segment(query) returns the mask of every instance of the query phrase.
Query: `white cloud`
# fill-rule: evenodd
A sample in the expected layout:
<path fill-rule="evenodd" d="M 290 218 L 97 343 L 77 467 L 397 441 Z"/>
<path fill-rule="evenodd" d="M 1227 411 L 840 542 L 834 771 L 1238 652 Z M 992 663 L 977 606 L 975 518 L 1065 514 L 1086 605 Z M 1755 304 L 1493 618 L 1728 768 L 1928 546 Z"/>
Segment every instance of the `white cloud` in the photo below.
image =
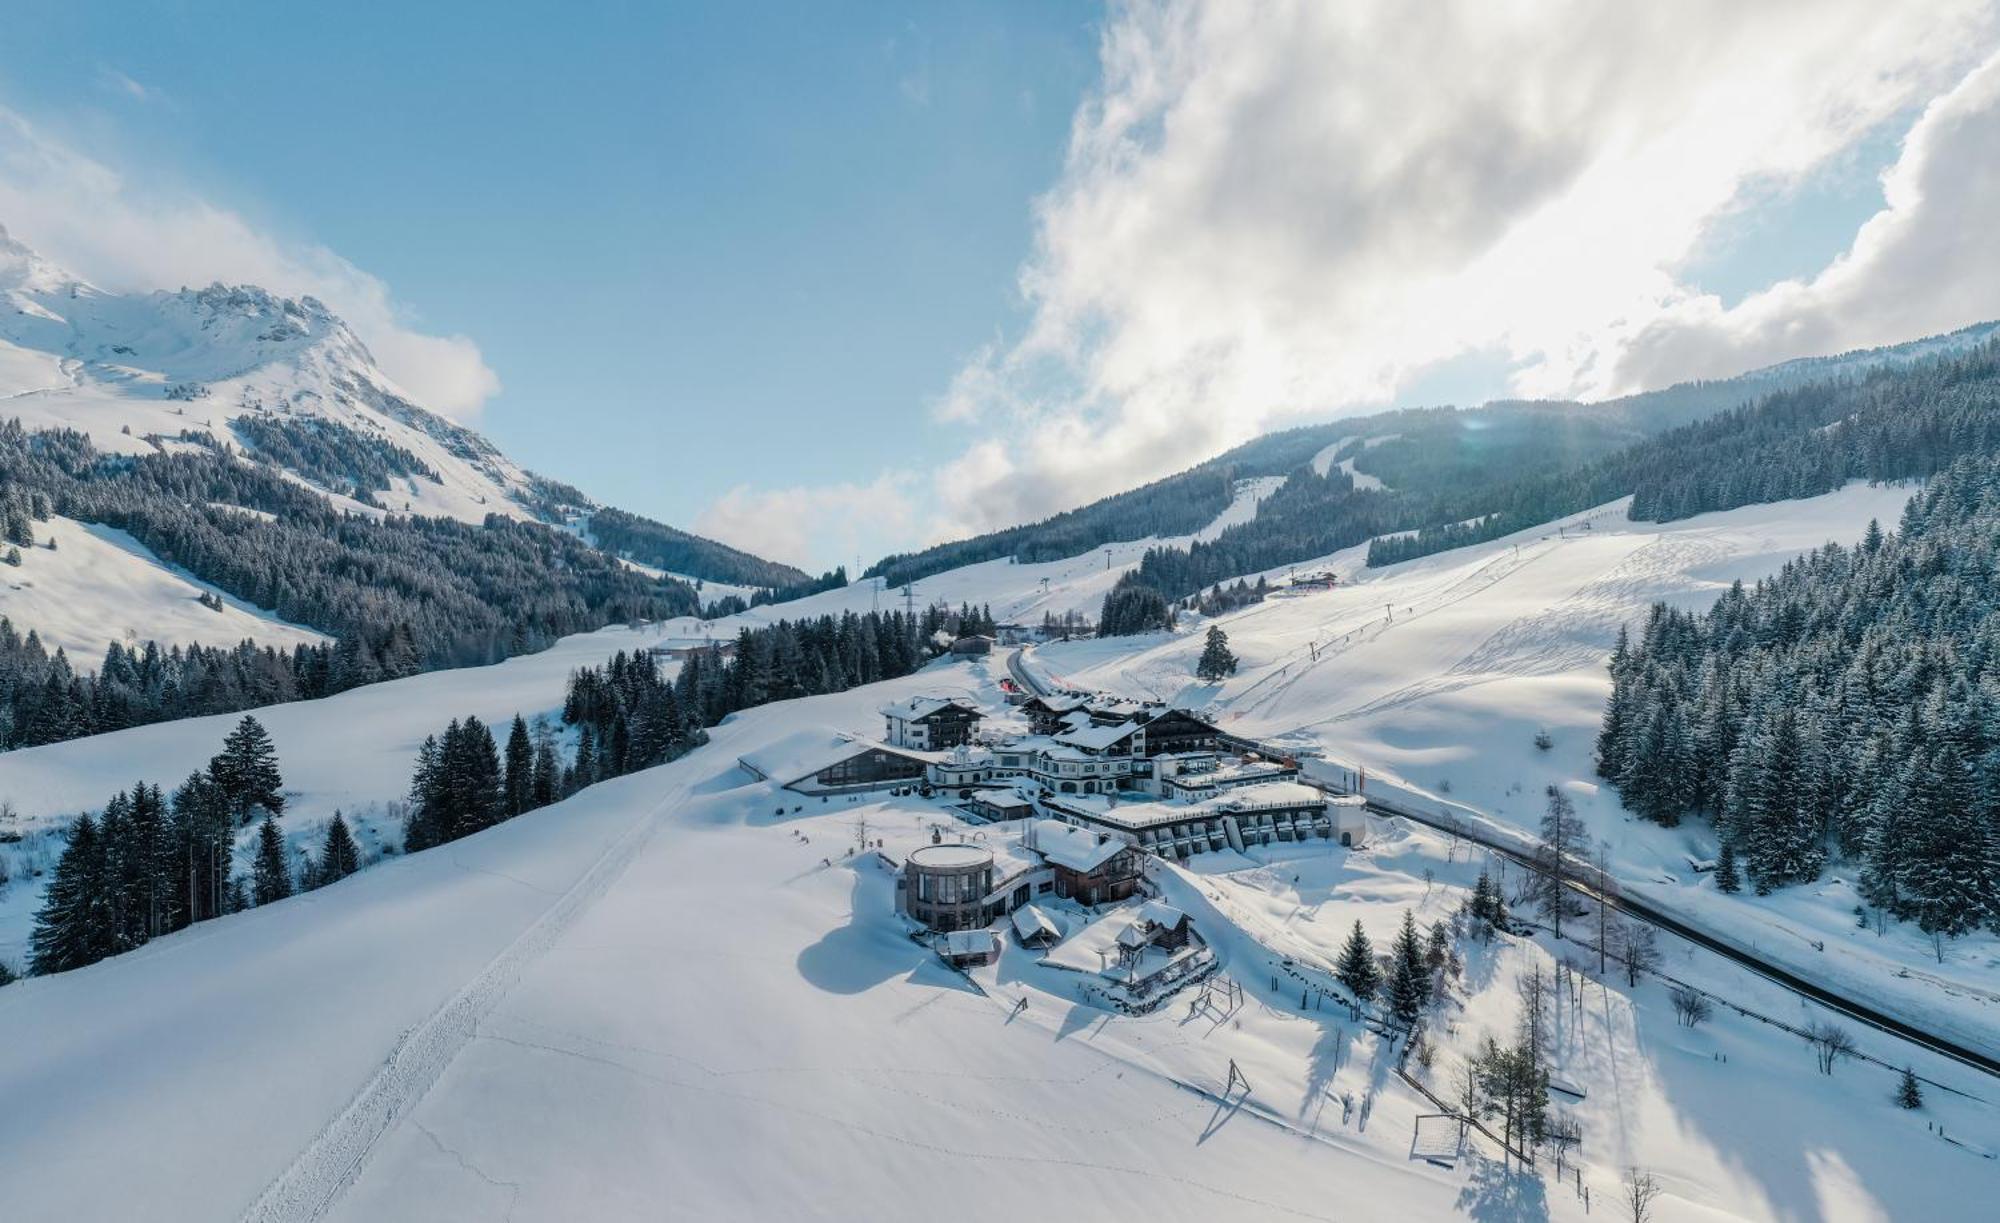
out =
<path fill-rule="evenodd" d="M 863 567 L 879 558 L 874 553 L 883 540 L 904 540 L 921 536 L 913 492 L 916 480 L 905 472 L 886 472 L 871 483 L 758 490 L 739 484 L 698 516 L 693 531 L 763 557 L 818 572 L 845 563 L 856 578 L 856 557 Z"/>
<path fill-rule="evenodd" d="M 1862 227 L 1850 248 L 1812 279 L 1783 281 L 1727 310 L 1715 296 L 1689 297 L 1637 330 L 1625 345 L 1612 383 L 1637 387 L 1666 379 L 1713 376 L 1803 355 L 1887 344 L 2000 316 L 2000 162 L 2000 54 L 1993 55 L 1927 108 L 1906 137 L 1899 159 L 1884 177 L 1885 207 Z"/>
<path fill-rule="evenodd" d="M 1877 0 L 1689 0 L 1669 5 L 1294 0 L 1257 4 L 1116 3 L 1100 43 L 1102 82 L 1075 116 L 1064 172 L 1035 208 L 1037 243 L 1019 278 L 1030 316 L 1022 336 L 974 354 L 934 410 L 935 420 L 968 432 L 964 453 L 936 474 L 925 538 L 991 528 L 1054 512 L 1170 472 L 1276 426 L 1377 408 L 1439 364 L 1475 351 L 1504 357 L 1518 394 L 1597 396 L 1853 342 L 1898 339 L 1996 314 L 1991 215 L 2000 215 L 1989 67 L 1964 76 L 1995 44 L 1992 0 L 1885 6 Z M 1728 311 L 1677 278 L 1721 219 L 1775 199 L 1964 79 L 1918 126 L 1889 185 L 1889 210 L 1858 237 L 1853 253 L 1808 284 L 1779 286 Z"/>
<path fill-rule="evenodd" d="M 129 291 L 204 285 L 214 281 L 256 284 L 287 295 L 314 294 L 339 313 L 368 345 L 385 372 L 427 406 L 462 420 L 472 418 L 501 385 L 469 337 L 429 335 L 410 326 L 384 283 L 321 245 L 285 241 L 255 226 L 241 214 L 189 194 L 133 185 L 121 173 L 47 136 L 17 114 L 0 107 L 0 223 L 40 253 L 102 287 Z"/>

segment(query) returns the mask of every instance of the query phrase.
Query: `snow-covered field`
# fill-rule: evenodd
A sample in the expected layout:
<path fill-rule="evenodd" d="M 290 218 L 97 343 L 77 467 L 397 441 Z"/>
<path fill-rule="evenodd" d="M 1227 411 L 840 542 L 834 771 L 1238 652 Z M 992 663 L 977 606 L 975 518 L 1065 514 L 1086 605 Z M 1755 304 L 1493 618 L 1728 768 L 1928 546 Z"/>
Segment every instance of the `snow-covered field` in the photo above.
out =
<path fill-rule="evenodd" d="M 32 628 L 51 651 L 61 646 L 80 669 L 94 670 L 111 642 L 230 647 L 247 638 L 279 649 L 329 640 L 321 633 L 282 621 L 164 562 L 125 532 L 59 517 L 33 524 L 37 546 L 21 549 L 22 564 L 0 568 L 0 612 L 24 634 Z M 204 593 L 222 597 L 223 609 L 214 611 L 198 602 Z"/>
<path fill-rule="evenodd" d="M 1387 827 L 1367 850 L 1320 846 L 1252 859 L 1223 853 L 1156 878 L 1189 911 L 1243 988 L 1240 1001 L 1194 1013 L 1182 1001 L 1135 1019 L 1084 1006 L 1019 946 L 969 979 L 946 970 L 894 924 L 890 867 L 951 809 L 916 798 L 813 802 L 750 781 L 733 759 L 811 724 L 869 729 L 880 702 L 947 684 L 995 701 L 996 660 L 737 715 L 706 749 L 437 850 L 391 861 L 323 890 L 188 930 L 105 964 L 0 990 L 0 1171 L 10 1218 L 341 1219 L 814 1218 L 1263 1218 L 1591 1218 L 1573 1186 L 1506 1175 L 1483 1156 L 1447 1168 L 1410 1157 L 1416 1116 L 1435 1108 L 1394 1077 L 1390 1047 L 1338 1008 L 1301 1004 L 1291 977 L 1271 986 L 1280 952 L 1310 963 L 1357 916 L 1381 939 L 1406 905 L 1427 922 L 1446 913 L 1476 865 L 1429 834 Z M 1886 1073 L 1852 1064 L 1823 1080 L 1797 1039 L 1732 1016 L 1677 1030 L 1658 985 L 1631 991 L 1591 984 L 1560 1046 L 1560 1071 L 1584 1091 L 1582 1162 L 1593 1214 L 1615 1209 L 1617 1168 L 1641 1161 L 1669 1188 L 1657 1218 L 1976 1218 L 1993 1164 L 1922 1127 L 1991 1133 L 1990 1109 L 1940 1097 L 1920 1117 L 1893 1109 Z M 1431 1077 L 1487 1032 L 1510 1035 L 1514 974 L 1551 956 L 1537 944 L 1468 945 L 1466 982 Z M 289 770 L 312 776 L 351 756 L 342 735 L 278 738 Z M 318 702 L 323 731 L 360 719 Z M 852 853 L 859 817 L 883 850 Z M 1222 1095 L 1232 1061 L 1250 1085 Z"/>
<path fill-rule="evenodd" d="M 1594 775 L 1591 751 L 1610 681 L 1604 665 L 1620 625 L 1635 624 L 1654 600 L 1704 608 L 1734 580 L 1753 581 L 1828 539 L 1852 543 L 1872 518 L 1894 525 L 1911 489 L 1856 484 L 1829 495 L 1652 525 L 1625 520 L 1622 502 L 1502 539 L 1376 570 L 1364 569 L 1361 547 L 1314 563 L 1341 574 L 1346 585 L 1324 593 L 1272 600 L 1219 619 L 1242 665 L 1222 686 L 1199 684 L 1192 674 L 1207 622 L 1146 640 L 1074 641 L 1038 648 L 1036 665 L 1067 683 L 1208 706 L 1233 733 L 1318 748 L 1329 759 L 1365 769 L 1369 783 L 1515 829 L 1532 829 L 1543 810 L 1545 786 L 1561 785 L 1612 851 L 1612 865 L 1624 884 L 1820 981 L 1838 985 L 2000 1053 L 2000 939 L 1982 932 L 1950 944 L 1942 966 L 1915 928 L 1892 926 L 1883 936 L 1857 927 L 1851 869 L 1837 862 L 1819 884 L 1764 897 L 1720 895 L 1689 863 L 1714 857 L 1713 833 L 1698 820 L 1668 831 L 1633 819 Z M 1554 740 L 1546 753 L 1532 743 L 1541 729 Z"/>

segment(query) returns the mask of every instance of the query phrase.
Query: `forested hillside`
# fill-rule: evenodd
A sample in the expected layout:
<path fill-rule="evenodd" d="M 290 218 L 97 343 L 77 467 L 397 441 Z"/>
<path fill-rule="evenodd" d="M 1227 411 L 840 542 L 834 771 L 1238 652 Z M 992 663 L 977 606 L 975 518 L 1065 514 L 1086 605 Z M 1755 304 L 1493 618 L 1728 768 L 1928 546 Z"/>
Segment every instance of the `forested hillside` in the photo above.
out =
<path fill-rule="evenodd" d="M 420 670 L 491 662 L 544 647 L 559 637 L 621 621 L 693 614 L 698 600 L 689 585 L 635 573 L 567 532 L 494 514 L 479 526 L 450 519 L 347 514 L 268 467 L 205 450 L 140 457 L 100 455 L 81 434 L 59 431 L 29 433 L 12 423 L 0 425 L 0 476 L 15 544 L 32 546 L 36 512 L 124 529 L 159 556 L 227 593 L 340 639 L 332 649 L 203 651 L 157 645 L 115 652 L 96 681 L 86 677 L 24 636 L 0 640 L 0 744 L 47 742 L 139 722 L 311 696 Z"/>
<path fill-rule="evenodd" d="M 1152 551 L 1128 584 L 1150 586 L 1172 600 L 1244 574 L 1312 558 L 1386 534 L 1370 551 L 1370 564 L 1384 564 L 1488 539 L 1633 492 L 1638 480 L 1696 470 L 1679 455 L 1690 435 L 1680 432 L 1649 449 L 1646 440 L 1791 388 L 1833 384 L 1879 369 L 1886 380 L 1986 342 L 2000 324 L 1984 324 L 1945 336 L 1886 348 L 1789 362 L 1729 379 L 1688 383 L 1601 403 L 1496 401 L 1476 409 L 1438 408 L 1400 410 L 1270 434 L 1184 472 L 1043 521 L 882 560 L 866 572 L 895 585 L 965 564 L 1009 556 L 1032 562 L 1077 555 L 1107 542 L 1191 534 L 1208 524 L 1229 504 L 1236 480 L 1283 475 L 1288 483 L 1260 504 L 1256 517 L 1208 541 Z M 1359 489 L 1337 466 L 1344 460 L 1385 487 Z M 1343 442 L 1319 475 L 1310 464 L 1323 450 Z M 1662 466 L 1663 452 L 1678 456 Z"/>
<path fill-rule="evenodd" d="M 1714 821 L 1724 847 L 1718 886 L 1735 886 L 1738 869 L 1759 892 L 1816 879 L 1833 859 L 1858 864 L 1863 895 L 1887 914 L 1914 921 L 1939 942 L 1981 926 L 2000 927 L 2000 719 L 2000 456 L 1959 458 L 1912 501 L 1894 535 L 1874 528 L 1852 548 L 1829 544 L 1749 590 L 1736 586 L 1704 615 L 1656 606 L 1638 642 L 1622 642 L 1611 664 L 1614 688 L 1599 740 L 1599 769 L 1634 811 L 1667 825 L 1693 814 Z"/>
<path fill-rule="evenodd" d="M 791 566 L 770 561 L 622 510 L 605 507 L 590 514 L 587 534 L 601 548 L 634 561 L 672 572 L 724 583 L 770 588 L 788 588 L 811 582 L 807 574 Z"/>

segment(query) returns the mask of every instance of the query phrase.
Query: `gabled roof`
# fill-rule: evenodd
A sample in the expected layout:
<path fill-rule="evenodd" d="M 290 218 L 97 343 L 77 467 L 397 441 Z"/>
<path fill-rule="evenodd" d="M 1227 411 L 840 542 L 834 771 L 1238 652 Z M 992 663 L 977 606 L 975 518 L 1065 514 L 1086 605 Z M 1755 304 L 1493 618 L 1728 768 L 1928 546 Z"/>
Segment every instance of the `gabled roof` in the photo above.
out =
<path fill-rule="evenodd" d="M 1059 941 L 1062 936 L 1061 930 L 1048 915 L 1031 902 L 1015 910 L 1011 916 L 1012 923 L 1018 936 L 1025 942 L 1039 937 Z"/>
<path fill-rule="evenodd" d="M 1111 725 L 1086 725 L 1065 731 L 1053 736 L 1057 742 L 1087 751 L 1103 751 L 1115 746 L 1142 728 L 1136 723 L 1127 721 Z"/>
<path fill-rule="evenodd" d="M 1149 900 L 1140 906 L 1138 916 L 1159 926 L 1171 929 L 1177 927 L 1188 918 L 1186 913 L 1178 908 L 1159 900 Z"/>
<path fill-rule="evenodd" d="M 1039 820 L 1034 825 L 1034 848 L 1053 864 L 1081 873 L 1095 871 L 1128 847 L 1124 842 L 1100 836 L 1093 832 L 1054 820 Z"/>
<path fill-rule="evenodd" d="M 813 775 L 830 766 L 866 752 L 879 751 L 921 762 L 927 758 L 919 754 L 895 748 L 870 739 L 822 727 L 796 731 L 762 748 L 738 757 L 739 763 L 760 776 L 781 785 L 787 785 Z"/>
<path fill-rule="evenodd" d="M 952 697 L 915 697 L 884 706 L 881 711 L 885 716 L 915 721 L 926 719 L 944 711 L 954 709 L 979 716 L 978 710 L 968 703 Z"/>

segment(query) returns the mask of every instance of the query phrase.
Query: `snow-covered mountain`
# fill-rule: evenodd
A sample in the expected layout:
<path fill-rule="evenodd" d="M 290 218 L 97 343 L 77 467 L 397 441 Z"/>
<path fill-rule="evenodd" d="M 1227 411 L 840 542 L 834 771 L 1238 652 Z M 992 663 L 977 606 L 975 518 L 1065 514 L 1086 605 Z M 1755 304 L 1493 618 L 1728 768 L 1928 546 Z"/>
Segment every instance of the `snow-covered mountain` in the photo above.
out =
<path fill-rule="evenodd" d="M 101 290 L 41 257 L 0 228 L 0 412 L 34 428 L 66 427 L 84 431 L 101 450 L 141 454 L 171 447 L 183 431 L 208 432 L 227 445 L 250 449 L 229 427 L 242 418 L 327 421 L 413 455 L 429 473 L 400 475 L 379 499 L 387 509 L 479 522 L 489 513 L 556 521 L 575 499 L 573 491 L 536 477 L 475 432 L 421 407 L 379 369 L 367 348 L 348 326 L 313 297 L 287 298 L 247 285 L 125 295 Z M 358 509 L 344 489 L 322 489 L 333 500 Z"/>

